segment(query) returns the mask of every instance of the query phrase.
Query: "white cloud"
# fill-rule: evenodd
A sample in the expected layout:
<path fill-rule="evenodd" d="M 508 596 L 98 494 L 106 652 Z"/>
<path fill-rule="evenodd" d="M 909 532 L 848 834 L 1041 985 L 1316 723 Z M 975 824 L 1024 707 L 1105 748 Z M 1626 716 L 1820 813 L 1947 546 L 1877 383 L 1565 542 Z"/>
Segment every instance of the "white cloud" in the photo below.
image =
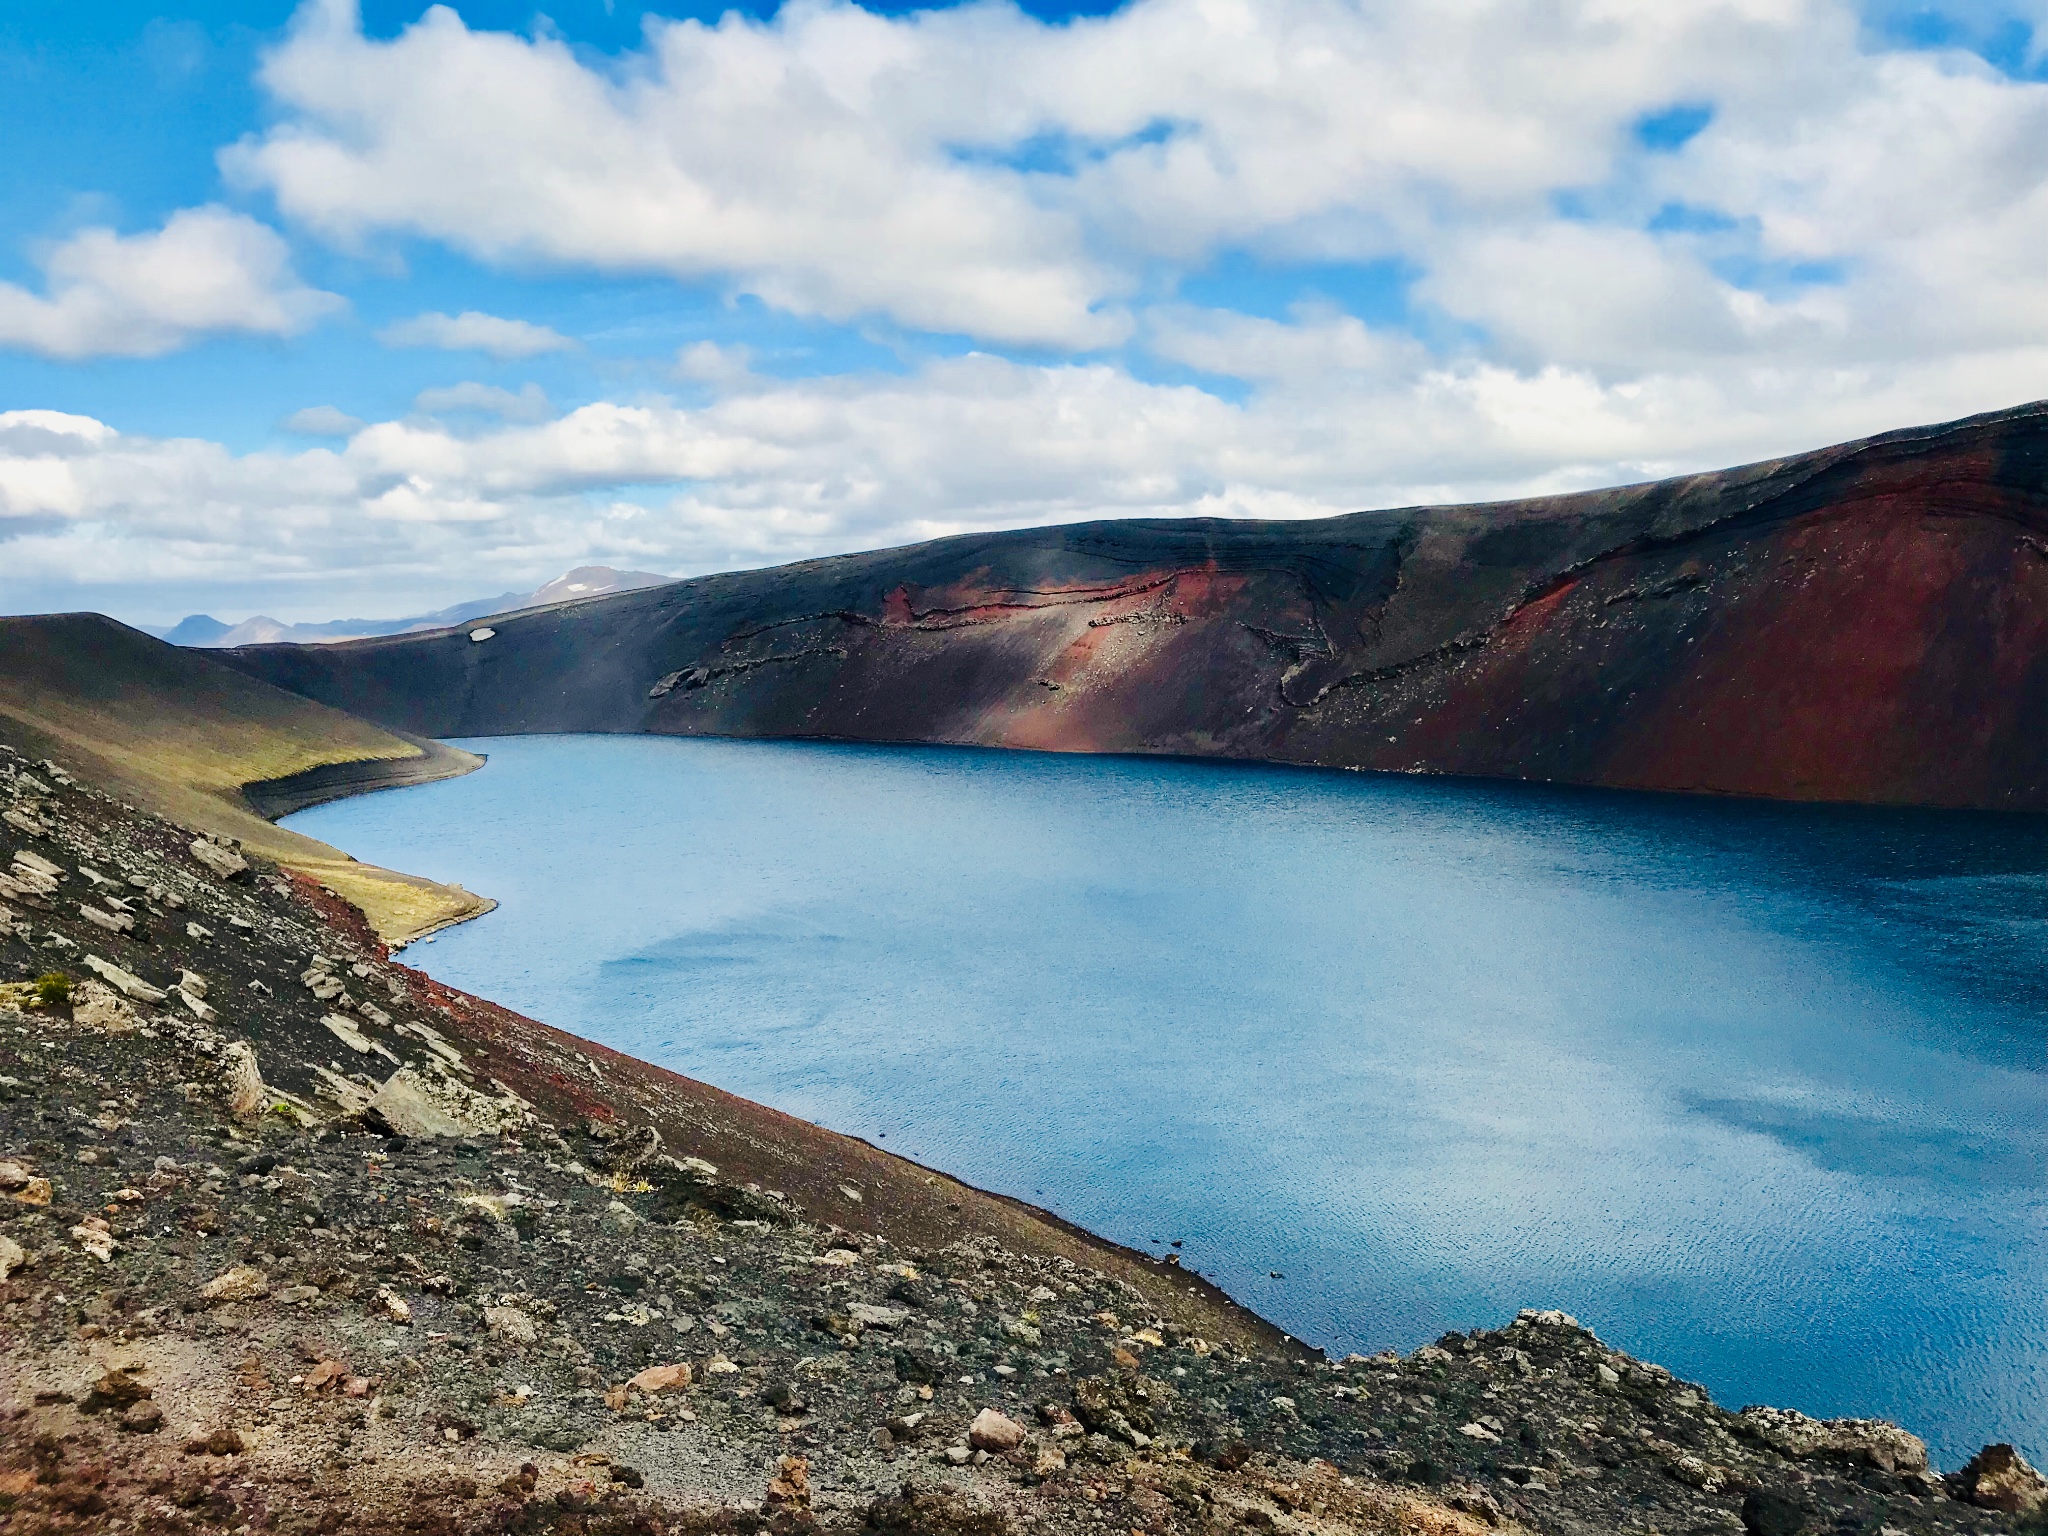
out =
<path fill-rule="evenodd" d="M 1292 324 L 1226 310 L 1164 307 L 1148 315 L 1146 343 L 1152 354 L 1207 373 L 1270 384 L 1303 387 L 1326 383 L 1333 378 L 1386 376 L 1398 368 L 1416 369 L 1424 360 L 1423 350 L 1412 338 L 1396 333 L 1372 330 L 1356 318 L 1325 305 L 1304 305 L 1296 309 Z"/>
<path fill-rule="evenodd" d="M 265 609 L 314 618 L 388 596 L 400 583 L 455 568 L 511 586 L 586 561 L 690 572 L 767 563 L 974 530 L 1113 516 L 1301 517 L 1392 505 L 1564 490 L 1726 464 L 2009 402 L 2048 368 L 2048 348 L 1983 355 L 1928 370 L 1847 369 L 1831 380 L 1742 367 L 1605 382 L 1588 370 L 1438 364 L 1416 353 L 1389 361 L 1348 323 L 1312 315 L 1297 327 L 1189 324 L 1184 334 L 1233 349 L 1235 365 L 1270 370 L 1274 379 L 1237 405 L 1195 387 L 1148 384 L 1111 365 L 1028 366 L 980 354 L 934 363 L 911 374 L 779 382 L 754 378 L 702 407 L 596 402 L 553 419 L 458 431 L 429 417 L 373 423 L 336 448 L 234 455 L 216 443 L 129 437 L 89 419 L 44 412 L 0 414 L 0 538 L 13 529 L 0 570 L 0 607 L 70 580 L 266 586 Z"/>
<path fill-rule="evenodd" d="M 524 358 L 575 347 L 575 342 L 548 327 L 517 319 L 504 318 L 476 311 L 468 311 L 455 316 L 432 311 L 388 326 L 378 332 L 378 339 L 389 346 L 482 351 L 502 360 Z"/>
<path fill-rule="evenodd" d="M 684 346 L 678 351 L 674 372 L 679 379 L 693 383 L 730 385 L 749 375 L 753 358 L 752 350 L 744 345 L 724 345 L 706 340 Z"/>
<path fill-rule="evenodd" d="M 554 413 L 546 393 L 536 384 L 529 382 L 518 392 L 473 381 L 467 381 L 456 385 L 422 390 L 414 401 L 415 409 L 430 416 L 448 413 L 482 413 L 495 415 L 507 421 L 541 421 Z"/>
<path fill-rule="evenodd" d="M 283 418 L 279 425 L 286 431 L 303 435 L 327 437 L 348 437 L 365 424 L 362 419 L 348 414 L 331 405 L 319 405 L 298 410 Z"/>
<path fill-rule="evenodd" d="M 1070 217 L 1036 204 L 1021 179 L 959 164 L 932 131 L 889 105 L 898 90 L 911 117 L 925 110 L 919 71 L 942 65 L 910 27 L 850 7 L 795 6 L 778 22 L 653 23 L 646 56 L 613 73 L 587 65 L 559 40 L 470 32 L 452 10 L 437 7 L 391 42 L 365 39 L 346 0 L 324 0 L 303 10 L 291 39 L 265 62 L 262 80 L 291 116 L 224 154 L 225 169 L 244 184 L 270 188 L 289 217 L 348 240 L 386 228 L 423 234 L 488 258 L 536 258 L 617 272 L 658 271 L 686 278 L 728 274 L 777 305 L 837 319 L 881 310 L 920 328 L 1071 345 L 1114 343 L 1124 324 L 1090 310 L 1102 286 Z"/>
<path fill-rule="evenodd" d="M 843 320 L 878 313 L 914 328 L 1074 350 L 1117 344 L 1148 281 L 1234 248 L 1321 261 L 1400 260 L 1422 276 L 1418 295 L 1520 370 L 1553 363 L 1615 377 L 1750 348 L 1833 366 L 2044 339 L 2048 307 L 2036 256 L 2048 231 L 2048 85 L 2003 77 L 1965 55 L 1876 51 L 1848 0 L 1466 0 L 1424 7 L 1393 0 L 1138 0 L 1107 16 L 1048 26 L 1001 2 L 883 17 L 838 0 L 792 0 L 770 20 L 650 21 L 643 50 L 608 62 L 554 39 L 472 31 L 444 7 L 389 40 L 365 38 L 349 0 L 314 0 L 262 72 L 283 119 L 223 154 L 230 175 L 273 193 L 287 216 L 344 241 L 417 233 L 491 260 L 718 279 L 795 312 Z M 1679 101 L 1712 104 L 1712 124 L 1678 154 L 1650 155 L 1633 136 L 1636 122 Z M 1711 238 L 1649 226 L 1665 202 L 1710 212 Z"/>
<path fill-rule="evenodd" d="M 42 255 L 45 292 L 39 295 L 12 283 L 0 283 L 0 344 L 66 360 L 98 356 L 154 357 L 170 352 L 204 334 L 223 332 L 294 336 L 344 304 L 340 298 L 305 286 L 293 271 L 288 247 L 272 229 L 243 215 L 212 206 L 178 211 L 156 232 L 124 237 L 105 227 L 84 229 Z"/>

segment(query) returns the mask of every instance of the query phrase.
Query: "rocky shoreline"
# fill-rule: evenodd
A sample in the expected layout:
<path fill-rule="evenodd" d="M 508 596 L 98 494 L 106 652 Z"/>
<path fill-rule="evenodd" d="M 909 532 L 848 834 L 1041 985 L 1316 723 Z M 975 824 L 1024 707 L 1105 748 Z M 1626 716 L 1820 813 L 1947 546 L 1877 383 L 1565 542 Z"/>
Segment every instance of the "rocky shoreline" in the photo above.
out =
<path fill-rule="evenodd" d="M 527 1021 L 396 964 L 355 910 L 315 883 L 139 811 L 0 746 L 0 1532 L 931 1532 L 1431 1532 L 2015 1533 L 2048 1529 L 2048 1484 L 2003 1446 L 1943 1475 L 1913 1435 L 1889 1424 L 1717 1406 L 1703 1389 L 1610 1349 L 1575 1319 L 1542 1310 L 1414 1350 L 1331 1362 L 1285 1338 L 1196 1279 L 864 1146 Z"/>

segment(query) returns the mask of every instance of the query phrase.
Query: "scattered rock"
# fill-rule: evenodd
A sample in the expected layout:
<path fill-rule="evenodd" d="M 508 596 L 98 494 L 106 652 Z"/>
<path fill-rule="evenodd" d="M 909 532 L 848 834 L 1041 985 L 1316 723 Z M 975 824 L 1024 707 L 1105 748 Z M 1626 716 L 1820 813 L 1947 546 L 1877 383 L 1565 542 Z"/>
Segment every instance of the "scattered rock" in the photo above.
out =
<path fill-rule="evenodd" d="M 91 1414 L 129 1406 L 152 1396 L 152 1388 L 139 1378 L 140 1368 L 134 1365 L 108 1368 L 93 1383 L 81 1405 L 81 1411 Z"/>
<path fill-rule="evenodd" d="M 241 1435 L 231 1427 L 219 1427 L 207 1433 L 188 1440 L 182 1448 L 185 1454 L 223 1457 L 242 1454 L 247 1448 Z"/>
<path fill-rule="evenodd" d="M 101 1263 L 110 1263 L 117 1245 L 106 1220 L 96 1217 L 87 1217 L 81 1223 L 70 1228 L 69 1235 L 81 1248 Z"/>
<path fill-rule="evenodd" d="M 511 1097 L 493 1098 L 438 1074 L 430 1075 L 405 1066 L 391 1076 L 370 1100 L 368 1111 L 396 1135 L 451 1138 L 495 1134 L 518 1128 L 526 1120 L 526 1106 Z"/>
<path fill-rule="evenodd" d="M 993 1408 L 984 1408 L 975 1416 L 968 1429 L 968 1444 L 971 1449 L 1000 1454 L 1013 1450 L 1022 1443 L 1025 1433 L 1023 1427 Z"/>
<path fill-rule="evenodd" d="M 889 1330 L 897 1328 L 909 1315 L 907 1310 L 863 1303 L 853 1303 L 847 1307 L 847 1316 L 862 1327 Z"/>
<path fill-rule="evenodd" d="M 362 1033 L 353 1021 L 339 1014 L 330 1013 L 323 1016 L 320 1021 L 335 1037 L 351 1050 L 359 1054 L 379 1054 L 395 1064 L 401 1060 L 386 1047 Z"/>
<path fill-rule="evenodd" d="M 388 1286 L 380 1286 L 373 1300 L 372 1311 L 394 1323 L 409 1326 L 412 1321 L 412 1307 L 397 1292 Z"/>
<path fill-rule="evenodd" d="M 220 1081 L 223 1096 L 232 1115 L 244 1119 L 262 1113 L 269 1101 L 269 1093 L 260 1073 L 254 1048 L 247 1041 L 233 1041 L 222 1051 Z"/>
<path fill-rule="evenodd" d="M 210 1306 L 229 1304 L 262 1298 L 271 1294 L 268 1279 L 261 1270 L 249 1265 L 238 1265 L 224 1272 L 204 1284 L 199 1290 L 199 1300 Z"/>
<path fill-rule="evenodd" d="M 105 911 L 88 904 L 80 904 L 79 915 L 95 926 L 117 934 L 127 934 L 135 931 L 136 923 L 131 914 Z"/>
<path fill-rule="evenodd" d="M 778 1476 L 768 1485 L 765 1503 L 772 1508 L 794 1511 L 807 1510 L 811 1503 L 808 1462 L 803 1457 L 783 1457 L 780 1463 Z"/>
<path fill-rule="evenodd" d="M 320 1360 L 305 1375 L 301 1384 L 303 1391 L 309 1394 L 316 1394 L 330 1387 L 339 1387 L 347 1381 L 350 1373 L 345 1362 L 330 1358 Z"/>
<path fill-rule="evenodd" d="M 1153 1394 L 1158 1385 L 1137 1377 L 1125 1379 L 1083 1378 L 1072 1383 L 1074 1413 L 1089 1431 L 1134 1445 L 1147 1443 L 1158 1427 L 1152 1411 Z"/>
<path fill-rule="evenodd" d="M 0 819 L 25 835 L 46 837 L 54 830 L 48 823 L 18 807 L 12 807 L 0 814 Z"/>
<path fill-rule="evenodd" d="M 951 1493 L 916 1490 L 907 1482 L 899 1495 L 879 1498 L 865 1511 L 864 1536 L 1003 1536 L 1008 1526 L 1000 1513 L 976 1508 Z"/>
<path fill-rule="evenodd" d="M 664 1392 L 679 1391 L 692 1385 L 692 1368 L 687 1362 L 647 1367 L 626 1383 L 632 1389 L 648 1395 L 658 1395 Z"/>
<path fill-rule="evenodd" d="M 1742 1411 L 1738 1424 L 1739 1431 L 1788 1456 L 1806 1457 L 1827 1456 L 1863 1463 L 1891 1473 L 1925 1473 L 1929 1467 L 1926 1446 L 1920 1439 L 1888 1421 L 1869 1419 L 1815 1420 L 1795 1411 L 1764 1407 L 1749 1407 Z"/>
<path fill-rule="evenodd" d="M 139 1021 L 133 1009 L 122 996 L 101 982 L 89 980 L 76 984 L 72 990 L 72 1020 L 83 1027 L 102 1030 L 111 1033 L 127 1033 L 138 1027 Z"/>
<path fill-rule="evenodd" d="M 148 984 L 135 975 L 97 955 L 87 953 L 79 962 L 87 969 L 93 971 L 116 990 L 133 1001 L 154 1004 L 166 1001 L 167 993 Z"/>
<path fill-rule="evenodd" d="M 163 1411 L 154 1401 L 142 1400 L 131 1404 L 122 1414 L 118 1422 L 121 1428 L 129 1433 L 154 1434 L 160 1429 L 164 1421 Z"/>
<path fill-rule="evenodd" d="M 620 1174 L 630 1173 L 645 1166 L 660 1154 L 662 1139 L 657 1129 L 649 1125 L 615 1130 L 599 1123 L 592 1128 L 607 1144 L 603 1161 L 608 1171 Z"/>
<path fill-rule="evenodd" d="M 518 1345 L 532 1345 L 538 1340 L 538 1330 L 533 1320 L 517 1308 L 508 1305 L 484 1308 L 483 1316 L 488 1330 L 493 1336 Z"/>
<path fill-rule="evenodd" d="M 239 879 L 247 874 L 249 867 L 246 860 L 238 853 L 209 839 L 201 838 L 192 841 L 188 848 L 192 857 L 203 866 L 222 880 L 230 881 Z"/>

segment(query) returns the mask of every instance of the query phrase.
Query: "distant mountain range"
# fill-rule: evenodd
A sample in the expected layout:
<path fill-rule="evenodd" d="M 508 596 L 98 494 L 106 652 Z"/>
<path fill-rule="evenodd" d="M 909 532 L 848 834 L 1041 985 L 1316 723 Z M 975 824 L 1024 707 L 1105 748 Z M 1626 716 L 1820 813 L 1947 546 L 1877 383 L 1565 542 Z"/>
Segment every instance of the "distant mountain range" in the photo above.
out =
<path fill-rule="evenodd" d="M 487 616 L 536 608 L 573 599 L 599 596 L 666 584 L 675 578 L 646 572 L 621 571 L 605 566 L 581 566 L 529 593 L 504 593 L 492 598 L 471 601 L 426 614 L 390 620 L 346 619 L 315 623 L 287 624 L 261 614 L 231 626 L 209 615 L 193 614 L 168 629 L 143 628 L 174 645 L 196 648 L 219 648 L 281 642 L 316 644 L 445 628 Z"/>

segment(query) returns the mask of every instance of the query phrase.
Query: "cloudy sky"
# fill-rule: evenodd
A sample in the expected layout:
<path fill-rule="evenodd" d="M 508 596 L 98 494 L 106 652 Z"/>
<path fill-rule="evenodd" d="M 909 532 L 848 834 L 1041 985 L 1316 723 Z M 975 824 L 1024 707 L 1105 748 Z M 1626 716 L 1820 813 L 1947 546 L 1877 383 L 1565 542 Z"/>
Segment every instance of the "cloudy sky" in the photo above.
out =
<path fill-rule="evenodd" d="M 0 612 L 97 607 L 129 619 L 393 616 L 537 582 L 586 561 L 687 574 L 989 528 L 1112 515 L 1314 516 L 1378 505 L 1501 497 L 1709 468 L 2048 395 L 2048 0 L 1213 0 L 874 8 L 817 0 L 738 10 L 606 0 L 361 0 L 8 0 L 0 38 Z"/>

